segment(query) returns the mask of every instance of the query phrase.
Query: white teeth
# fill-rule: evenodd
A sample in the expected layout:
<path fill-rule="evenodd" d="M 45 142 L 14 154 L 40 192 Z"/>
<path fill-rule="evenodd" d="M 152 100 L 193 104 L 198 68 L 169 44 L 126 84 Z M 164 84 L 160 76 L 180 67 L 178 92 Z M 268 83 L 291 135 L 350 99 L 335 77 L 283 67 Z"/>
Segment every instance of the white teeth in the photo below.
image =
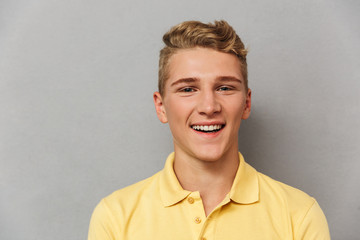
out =
<path fill-rule="evenodd" d="M 218 130 L 222 128 L 222 125 L 193 125 L 192 128 L 196 130 L 207 131 L 211 131 Z"/>

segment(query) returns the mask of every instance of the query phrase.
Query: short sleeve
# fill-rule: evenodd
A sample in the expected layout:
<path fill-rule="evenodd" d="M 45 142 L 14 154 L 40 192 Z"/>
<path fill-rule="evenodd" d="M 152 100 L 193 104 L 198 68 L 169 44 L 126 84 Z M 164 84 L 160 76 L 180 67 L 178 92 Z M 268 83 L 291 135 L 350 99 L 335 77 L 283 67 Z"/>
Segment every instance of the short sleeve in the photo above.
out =
<path fill-rule="evenodd" d="M 107 208 L 104 200 L 102 200 L 96 207 L 93 212 L 90 222 L 89 230 L 88 235 L 88 240 L 111 240 L 115 239 L 113 234 L 111 230 L 111 225 L 108 206 Z"/>
<path fill-rule="evenodd" d="M 297 229 L 295 237 L 296 240 L 330 240 L 330 235 L 328 226 L 327 221 L 323 212 L 317 202 L 318 201 L 314 201 L 314 202 L 304 217 Z"/>

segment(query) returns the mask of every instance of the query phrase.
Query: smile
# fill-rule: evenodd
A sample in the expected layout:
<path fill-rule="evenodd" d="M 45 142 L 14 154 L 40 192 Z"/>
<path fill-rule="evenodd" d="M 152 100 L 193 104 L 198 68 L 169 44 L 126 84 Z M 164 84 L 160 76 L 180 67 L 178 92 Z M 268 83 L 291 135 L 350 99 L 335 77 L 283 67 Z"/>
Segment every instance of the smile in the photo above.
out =
<path fill-rule="evenodd" d="M 210 133 L 212 132 L 216 132 L 222 129 L 225 125 L 192 125 L 191 128 L 197 131 Z"/>

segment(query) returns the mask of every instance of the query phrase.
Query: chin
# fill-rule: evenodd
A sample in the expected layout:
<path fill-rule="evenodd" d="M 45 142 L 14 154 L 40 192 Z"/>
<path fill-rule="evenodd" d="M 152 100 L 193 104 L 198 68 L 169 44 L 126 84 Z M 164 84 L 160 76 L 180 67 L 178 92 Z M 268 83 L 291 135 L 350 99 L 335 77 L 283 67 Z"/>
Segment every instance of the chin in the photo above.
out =
<path fill-rule="evenodd" d="M 217 150 L 211 149 L 213 150 L 205 149 L 201 151 L 198 151 L 194 154 L 196 158 L 202 161 L 211 162 L 215 162 L 223 157 L 226 154 L 222 151 Z"/>

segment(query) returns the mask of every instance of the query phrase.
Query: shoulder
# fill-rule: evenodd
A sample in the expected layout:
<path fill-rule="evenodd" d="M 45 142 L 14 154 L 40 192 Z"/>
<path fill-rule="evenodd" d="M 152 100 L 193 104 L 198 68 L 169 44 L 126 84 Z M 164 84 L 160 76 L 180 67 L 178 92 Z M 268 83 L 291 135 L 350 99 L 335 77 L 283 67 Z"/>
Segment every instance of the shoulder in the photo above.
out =
<path fill-rule="evenodd" d="M 140 199 L 147 195 L 152 194 L 156 191 L 158 190 L 158 180 L 160 172 L 159 172 L 154 175 L 148 178 L 128 186 L 121 189 L 115 191 L 109 195 L 105 197 L 102 201 L 107 205 L 109 206 L 118 205 L 126 205 L 133 204 L 137 203 Z"/>
<path fill-rule="evenodd" d="M 289 207 L 299 208 L 303 207 L 308 208 L 315 202 L 315 199 L 303 191 L 288 185 L 279 181 L 275 180 L 268 176 L 258 172 L 258 176 L 260 192 L 260 197 L 275 197 L 280 200 L 285 204 L 289 205 Z"/>
<path fill-rule="evenodd" d="M 260 190 L 259 192 L 260 196 L 260 201 L 266 201 L 267 205 L 270 203 L 272 207 L 276 207 L 280 209 L 286 209 L 292 219 L 293 223 L 300 222 L 304 217 L 311 207 L 315 204 L 316 200 L 303 191 L 273 179 L 261 173 L 258 173 L 259 185 Z"/>
<path fill-rule="evenodd" d="M 277 209 L 281 211 L 287 211 L 289 219 L 292 223 L 295 239 L 330 239 L 330 237 L 327 222 L 324 214 L 316 200 L 303 191 L 273 179 L 261 173 L 258 173 L 258 177 L 260 190 L 260 201 L 265 202 L 273 209 Z"/>
<path fill-rule="evenodd" d="M 128 223 L 129 216 L 131 216 L 138 207 L 143 205 L 149 198 L 158 188 L 158 183 L 159 172 L 151 177 L 116 191 L 105 197 L 98 203 L 93 212 L 90 223 L 88 239 L 115 239 L 116 237 L 121 235 L 121 229 L 124 229 Z"/>
<path fill-rule="evenodd" d="M 145 201 L 143 200 L 149 198 L 146 196 L 154 195 L 154 192 L 158 190 L 158 178 L 160 171 L 154 175 L 148 178 L 131 185 L 115 191 L 101 200 L 94 210 L 94 214 L 99 215 L 117 215 L 118 217 L 126 215 L 131 211 L 138 206 L 140 202 Z"/>

